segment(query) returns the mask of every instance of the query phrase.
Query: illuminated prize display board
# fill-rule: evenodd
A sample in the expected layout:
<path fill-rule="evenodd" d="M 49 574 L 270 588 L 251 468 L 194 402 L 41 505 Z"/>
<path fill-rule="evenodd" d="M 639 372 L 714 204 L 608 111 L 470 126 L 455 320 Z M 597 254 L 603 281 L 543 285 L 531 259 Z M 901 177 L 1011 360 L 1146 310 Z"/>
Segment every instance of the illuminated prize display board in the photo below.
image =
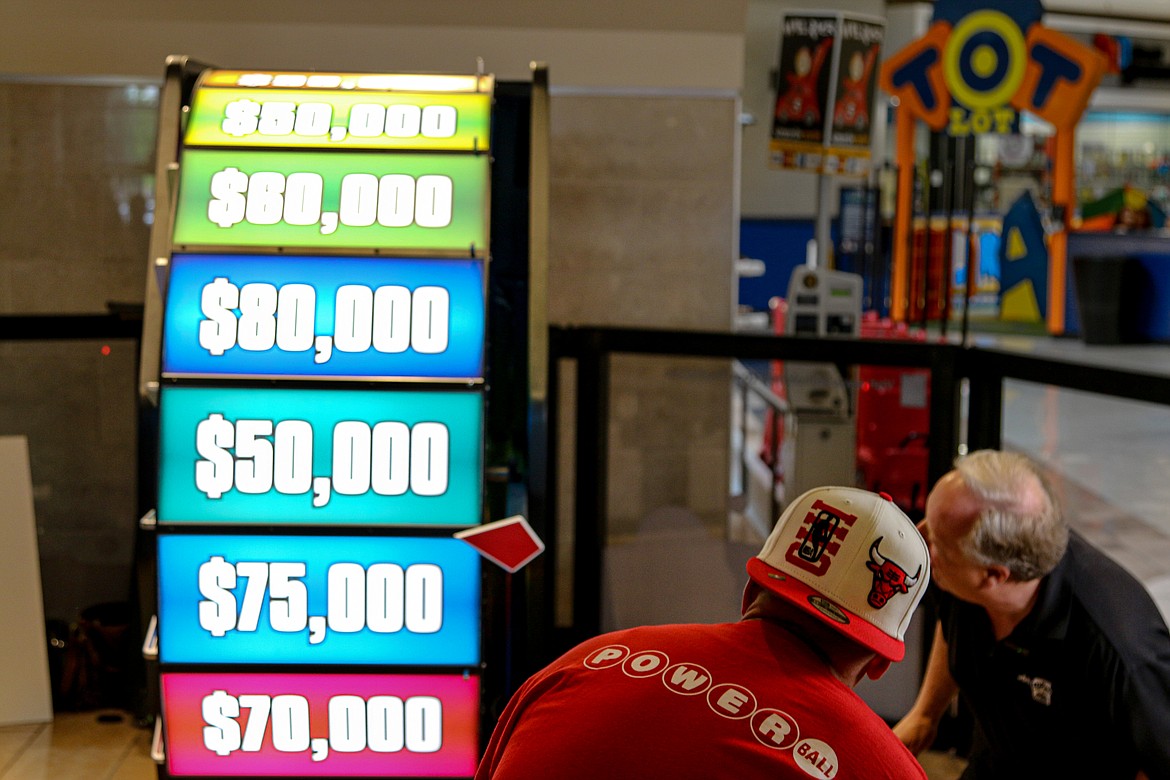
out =
<path fill-rule="evenodd" d="M 268 72 L 202 69 L 194 81 L 176 131 L 179 152 L 165 258 L 158 259 L 162 305 L 157 402 L 157 629 L 164 763 L 168 775 L 198 777 L 471 777 L 480 744 L 481 558 L 453 533 L 483 524 L 487 307 L 490 248 L 491 130 L 494 81 L 490 76 Z"/>

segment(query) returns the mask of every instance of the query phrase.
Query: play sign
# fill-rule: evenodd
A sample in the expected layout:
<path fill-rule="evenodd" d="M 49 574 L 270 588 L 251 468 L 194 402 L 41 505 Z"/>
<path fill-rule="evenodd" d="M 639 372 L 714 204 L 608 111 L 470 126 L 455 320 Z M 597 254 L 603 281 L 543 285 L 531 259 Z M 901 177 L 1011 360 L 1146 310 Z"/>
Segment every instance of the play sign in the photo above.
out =
<path fill-rule="evenodd" d="M 517 515 L 512 517 L 465 530 L 454 534 L 455 538 L 461 539 L 476 548 L 482 555 L 511 573 L 516 572 L 540 554 L 546 546 L 523 516 Z"/>

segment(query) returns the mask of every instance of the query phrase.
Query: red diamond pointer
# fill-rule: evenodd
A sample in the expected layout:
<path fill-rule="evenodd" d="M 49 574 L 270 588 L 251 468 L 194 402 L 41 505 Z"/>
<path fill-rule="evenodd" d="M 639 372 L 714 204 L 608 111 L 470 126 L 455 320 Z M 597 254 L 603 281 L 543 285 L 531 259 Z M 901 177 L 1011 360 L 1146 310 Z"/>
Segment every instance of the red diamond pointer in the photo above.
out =
<path fill-rule="evenodd" d="M 500 566 L 510 573 L 514 573 L 540 554 L 546 547 L 522 515 L 511 517 L 454 533 L 454 537 L 461 539 L 476 548 L 482 555 Z"/>

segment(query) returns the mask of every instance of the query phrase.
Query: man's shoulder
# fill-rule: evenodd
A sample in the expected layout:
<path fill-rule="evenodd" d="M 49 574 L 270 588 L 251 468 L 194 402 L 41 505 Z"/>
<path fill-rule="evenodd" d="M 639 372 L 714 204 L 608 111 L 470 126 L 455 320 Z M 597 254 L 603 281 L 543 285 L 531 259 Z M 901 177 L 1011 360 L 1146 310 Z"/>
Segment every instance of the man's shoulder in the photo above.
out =
<path fill-rule="evenodd" d="M 1125 610 L 1131 610 L 1135 607 L 1152 609 L 1156 614 L 1157 609 L 1146 589 L 1135 576 L 1102 551 L 1074 532 L 1070 537 L 1068 549 L 1062 564 L 1054 574 L 1060 578 L 1063 587 L 1076 595 L 1077 599 L 1095 614 L 1108 621 L 1129 621 L 1132 617 L 1132 610 L 1127 615 Z"/>
<path fill-rule="evenodd" d="M 1151 642 L 1160 643 L 1166 641 L 1167 629 L 1160 611 L 1147 590 L 1136 577 L 1107 555 L 1076 534 L 1070 537 L 1069 549 L 1060 574 L 1062 585 L 1075 599 L 1076 604 L 1084 611 L 1094 628 L 1122 653 L 1134 648 L 1142 647 Z"/>

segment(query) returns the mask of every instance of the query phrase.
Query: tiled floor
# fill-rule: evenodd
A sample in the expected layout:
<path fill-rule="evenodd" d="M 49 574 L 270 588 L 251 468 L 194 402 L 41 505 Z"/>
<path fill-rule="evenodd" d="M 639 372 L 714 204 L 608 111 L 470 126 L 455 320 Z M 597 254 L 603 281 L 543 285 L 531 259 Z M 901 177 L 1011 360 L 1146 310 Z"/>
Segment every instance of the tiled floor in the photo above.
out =
<path fill-rule="evenodd" d="M 928 780 L 957 780 L 966 767 L 966 762 L 962 759 L 948 753 L 934 752 L 928 752 L 918 757 L 928 777 Z"/>
<path fill-rule="evenodd" d="M 58 713 L 52 723 L 0 726 L 0 780 L 154 780 L 157 776 L 156 764 L 150 757 L 151 731 L 135 726 L 127 715 L 116 711 Z"/>

